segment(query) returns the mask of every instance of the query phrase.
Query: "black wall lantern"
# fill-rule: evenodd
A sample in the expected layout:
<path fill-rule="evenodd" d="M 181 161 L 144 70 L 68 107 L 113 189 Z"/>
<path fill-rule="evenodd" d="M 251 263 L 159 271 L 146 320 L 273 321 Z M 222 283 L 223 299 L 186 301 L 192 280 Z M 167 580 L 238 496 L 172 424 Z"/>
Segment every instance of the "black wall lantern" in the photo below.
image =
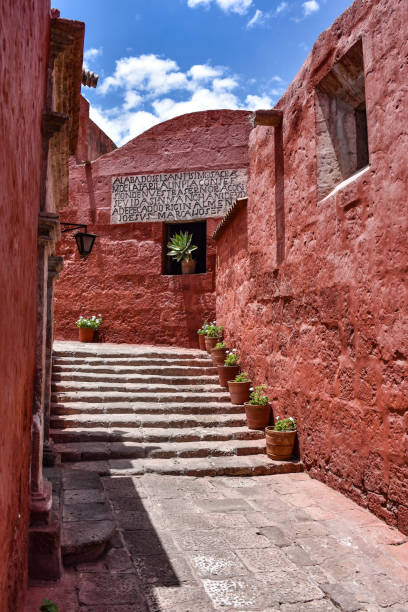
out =
<path fill-rule="evenodd" d="M 74 235 L 76 242 L 78 250 L 81 256 L 87 256 L 91 253 L 95 239 L 96 239 L 97 235 L 87 233 L 87 226 L 83 224 L 78 224 L 61 222 L 60 225 L 63 226 L 70 226 L 66 228 L 68 229 L 63 229 L 61 233 L 65 233 L 76 229 L 80 229 L 84 228 L 84 232 L 78 232 Z"/>

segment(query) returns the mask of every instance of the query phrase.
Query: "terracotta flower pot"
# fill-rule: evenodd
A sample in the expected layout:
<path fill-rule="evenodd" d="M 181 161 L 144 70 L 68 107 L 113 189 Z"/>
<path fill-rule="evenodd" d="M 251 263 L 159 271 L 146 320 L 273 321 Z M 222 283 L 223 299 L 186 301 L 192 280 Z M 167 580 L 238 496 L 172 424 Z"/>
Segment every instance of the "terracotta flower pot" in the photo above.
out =
<path fill-rule="evenodd" d="M 228 388 L 228 385 L 227 381 L 233 379 L 240 371 L 240 365 L 229 366 L 219 365 L 217 368 L 220 382 L 220 386 Z"/>
<path fill-rule="evenodd" d="M 93 342 L 95 330 L 91 328 L 78 328 L 79 334 L 79 341 L 82 342 Z"/>
<path fill-rule="evenodd" d="M 181 261 L 181 266 L 182 274 L 193 274 L 195 273 L 196 265 L 196 260 L 192 260 L 188 261 Z"/>
<path fill-rule="evenodd" d="M 228 387 L 230 392 L 231 398 L 231 403 L 241 405 L 248 401 L 250 393 L 251 381 L 245 382 L 234 382 L 230 380 L 228 383 Z"/>
<path fill-rule="evenodd" d="M 207 352 L 211 353 L 212 349 L 214 349 L 217 343 L 222 341 L 222 337 L 211 337 L 205 336 L 205 345 Z"/>
<path fill-rule="evenodd" d="M 214 365 L 223 365 L 225 361 L 226 355 L 226 354 L 228 350 L 227 348 L 213 348 L 211 352 L 211 357 Z"/>
<path fill-rule="evenodd" d="M 247 424 L 249 429 L 265 429 L 268 425 L 270 421 L 271 411 L 271 407 L 269 404 L 265 405 L 252 405 L 245 402 L 245 409 L 247 420 Z"/>
<path fill-rule="evenodd" d="M 198 334 L 199 346 L 200 350 L 206 350 L 205 343 L 205 335 L 201 334 Z"/>
<path fill-rule="evenodd" d="M 269 458 L 276 460 L 287 460 L 291 458 L 293 450 L 297 431 L 275 431 L 273 426 L 265 428 L 266 438 L 266 451 Z"/>

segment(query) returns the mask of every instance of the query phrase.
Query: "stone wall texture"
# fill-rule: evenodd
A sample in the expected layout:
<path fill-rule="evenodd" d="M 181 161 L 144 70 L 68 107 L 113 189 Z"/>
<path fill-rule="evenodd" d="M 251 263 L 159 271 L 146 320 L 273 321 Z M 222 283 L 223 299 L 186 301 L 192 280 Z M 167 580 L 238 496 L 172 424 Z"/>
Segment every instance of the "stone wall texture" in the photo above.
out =
<path fill-rule="evenodd" d="M 103 155 L 112 151 L 117 148 L 115 144 L 89 117 L 89 110 L 90 106 L 88 101 L 81 95 L 80 103 L 78 141 L 76 155 L 77 162 L 81 162 L 92 161 Z"/>
<path fill-rule="evenodd" d="M 45 81 L 49 34 L 49 0 L 24 1 L 4 0 L 0 5 L 0 37 L 1 43 L 0 66 L 0 131 L 2 144 L 0 153 L 1 217 L 0 248 L 0 285 L 2 289 L 2 305 L 0 311 L 0 380 L 1 390 L 0 411 L 1 417 L 0 440 L 0 610 L 22 610 L 27 567 L 27 531 L 29 518 L 28 497 L 30 446 L 30 430 L 35 358 L 36 323 L 36 275 L 37 231 L 40 194 L 42 151 L 41 121 L 45 97 Z"/>
<path fill-rule="evenodd" d="M 110 226 L 111 186 L 113 176 L 238 168 L 246 168 L 248 164 L 248 139 L 251 128 L 248 118 L 249 113 L 242 111 L 207 111 L 185 115 L 158 125 L 116 150 L 95 160 L 90 164 L 77 164 L 72 158 L 70 172 L 70 205 L 61 212 L 61 221 L 88 223 L 88 230 L 98 235 L 91 255 L 85 260 L 78 255 L 73 238 L 65 234 L 58 253 L 64 256 L 64 269 L 56 285 L 55 319 L 57 339 L 77 339 L 75 322 L 79 315 L 102 314 L 105 319 L 98 338 L 108 342 L 127 343 L 177 344 L 183 346 L 197 346 L 196 329 L 201 326 L 203 319 L 215 317 L 215 247 L 210 238 L 218 223 L 217 219 L 207 219 L 207 273 L 178 276 L 162 276 L 164 223 L 131 223 Z"/>
<path fill-rule="evenodd" d="M 310 474 L 342 492 L 408 534 L 408 286 L 407 282 L 408 244 L 407 238 L 408 138 L 406 120 L 408 113 L 408 13 L 406 0 L 358 0 L 319 38 L 300 72 L 277 106 L 283 111 L 282 129 L 258 127 L 250 135 L 250 169 L 247 209 L 240 212 L 220 236 L 216 247 L 220 267 L 217 273 L 217 321 L 225 326 L 228 345 L 240 349 L 244 369 L 249 371 L 255 384 L 266 382 L 276 418 L 293 415 L 297 420 L 301 456 Z M 370 166 L 320 202 L 317 195 L 316 104 L 316 85 L 361 36 L 363 45 Z"/>

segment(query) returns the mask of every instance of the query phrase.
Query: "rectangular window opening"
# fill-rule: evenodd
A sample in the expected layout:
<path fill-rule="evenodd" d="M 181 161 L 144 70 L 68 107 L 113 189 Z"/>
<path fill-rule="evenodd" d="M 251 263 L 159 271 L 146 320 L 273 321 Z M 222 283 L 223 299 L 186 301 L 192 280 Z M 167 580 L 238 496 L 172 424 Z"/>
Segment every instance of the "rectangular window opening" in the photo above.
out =
<path fill-rule="evenodd" d="M 207 232 L 207 224 L 205 220 L 198 222 L 172 223 L 165 223 L 163 230 L 163 275 L 182 275 L 181 264 L 167 255 L 168 249 L 167 245 L 172 236 L 180 231 L 192 234 L 192 244 L 198 247 L 192 254 L 192 258 L 196 260 L 195 274 L 206 273 L 206 254 Z"/>
<path fill-rule="evenodd" d="M 316 106 L 317 175 L 319 200 L 325 197 L 339 184 L 369 164 L 369 155 L 365 89 L 364 65 L 362 40 L 360 38 L 333 67 L 331 71 L 321 80 L 316 89 Z"/>

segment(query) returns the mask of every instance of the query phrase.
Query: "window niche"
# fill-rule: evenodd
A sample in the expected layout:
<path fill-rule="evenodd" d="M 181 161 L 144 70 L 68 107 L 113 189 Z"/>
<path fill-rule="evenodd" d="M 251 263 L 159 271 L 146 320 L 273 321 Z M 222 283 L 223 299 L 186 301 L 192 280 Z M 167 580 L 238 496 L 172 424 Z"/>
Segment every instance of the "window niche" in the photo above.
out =
<path fill-rule="evenodd" d="M 331 71 L 318 83 L 316 90 L 316 106 L 317 171 L 318 193 L 319 199 L 324 198 L 340 183 L 368 165 L 369 161 L 363 52 L 362 40 L 360 39 L 333 67 Z"/>
<path fill-rule="evenodd" d="M 206 249 L 207 225 L 205 219 L 205 221 L 180 223 L 165 223 L 163 229 L 163 275 L 181 275 L 181 265 L 182 264 L 167 256 L 168 249 L 167 245 L 172 236 L 181 231 L 193 234 L 192 243 L 198 247 L 192 255 L 197 262 L 195 273 L 206 273 Z"/>

